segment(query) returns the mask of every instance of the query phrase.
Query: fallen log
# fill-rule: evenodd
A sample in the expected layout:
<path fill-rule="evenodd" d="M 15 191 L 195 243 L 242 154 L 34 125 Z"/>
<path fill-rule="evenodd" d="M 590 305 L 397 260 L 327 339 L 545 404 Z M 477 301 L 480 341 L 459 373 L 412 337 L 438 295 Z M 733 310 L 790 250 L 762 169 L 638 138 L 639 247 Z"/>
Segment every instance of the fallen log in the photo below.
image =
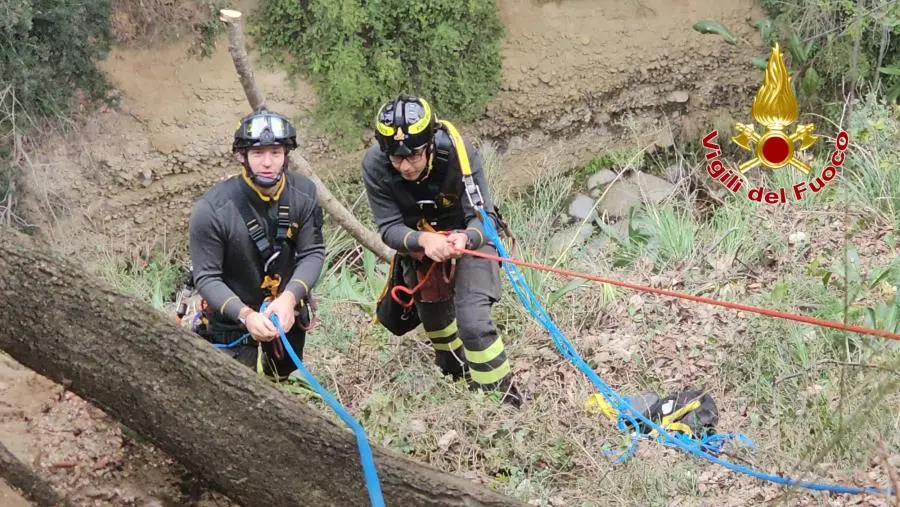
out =
<path fill-rule="evenodd" d="M 67 507 L 72 504 L 60 495 L 33 470 L 18 459 L 0 442 L 0 479 L 5 480 L 7 484 L 22 494 L 24 498 L 40 507 Z"/>
<path fill-rule="evenodd" d="M 368 505 L 368 499 L 354 435 L 349 429 L 296 401 L 190 332 L 177 327 L 170 316 L 164 315 L 137 299 L 116 293 L 31 238 L 9 229 L 0 231 L 0 348 L 27 367 L 62 384 L 140 434 L 225 495 L 243 505 Z M 505 506 L 522 504 L 487 488 L 407 458 L 382 446 L 371 446 L 387 505 L 434 506 Z"/>

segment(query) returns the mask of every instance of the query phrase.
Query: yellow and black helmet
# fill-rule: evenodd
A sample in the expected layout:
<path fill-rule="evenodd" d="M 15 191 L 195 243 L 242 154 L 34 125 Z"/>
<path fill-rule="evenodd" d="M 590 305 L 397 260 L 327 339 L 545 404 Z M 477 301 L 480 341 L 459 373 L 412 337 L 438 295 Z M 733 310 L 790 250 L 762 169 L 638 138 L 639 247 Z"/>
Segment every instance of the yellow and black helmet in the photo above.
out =
<path fill-rule="evenodd" d="M 431 142 L 434 136 L 437 122 L 430 105 L 425 100 L 415 96 L 401 94 L 394 100 L 386 102 L 380 109 L 376 117 L 376 137 L 383 152 L 389 155 L 404 157 L 412 155 L 414 151 L 426 146 Z"/>

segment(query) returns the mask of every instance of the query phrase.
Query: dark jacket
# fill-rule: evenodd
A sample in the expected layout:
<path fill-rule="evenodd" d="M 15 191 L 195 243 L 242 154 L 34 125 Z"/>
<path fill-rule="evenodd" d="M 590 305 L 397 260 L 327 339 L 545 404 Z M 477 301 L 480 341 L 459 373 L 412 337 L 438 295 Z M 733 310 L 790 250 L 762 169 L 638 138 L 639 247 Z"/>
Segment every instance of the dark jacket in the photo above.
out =
<path fill-rule="evenodd" d="M 422 251 L 418 241 L 421 234 L 416 225 L 424 212 L 415 202 L 427 200 L 434 201 L 438 209 L 433 214 L 438 220 L 436 230 L 464 230 L 469 238 L 469 248 L 478 249 L 485 243 L 480 215 L 472 207 L 466 195 L 462 180 L 462 175 L 455 151 L 451 151 L 448 164 L 440 164 L 434 156 L 431 166 L 417 182 L 406 181 L 392 166 L 386 154 L 381 152 L 378 145 L 374 145 L 366 151 L 362 165 L 363 175 L 370 208 L 382 239 L 388 246 L 400 252 Z M 464 140 L 474 180 L 482 193 L 485 209 L 493 213 L 494 209 L 487 183 L 480 154 L 468 140 Z M 447 135 L 440 130 L 437 135 Z"/>
<path fill-rule="evenodd" d="M 211 326 L 224 318 L 226 325 L 237 323 L 240 310 L 246 305 L 258 311 L 265 296 L 260 286 L 264 277 L 264 262 L 233 199 L 236 194 L 250 203 L 259 220 L 264 220 L 269 231 L 270 241 L 274 242 L 277 220 L 278 198 L 282 192 L 289 198 L 290 221 L 299 226 L 292 239 L 294 259 L 281 263 L 285 272 L 279 273 L 286 284 L 284 290 L 291 291 L 300 302 L 318 280 L 324 265 L 325 249 L 322 227 L 324 214 L 318 203 L 314 183 L 303 175 L 287 171 L 281 192 L 271 199 L 257 192 L 243 176 L 235 176 L 217 184 L 209 190 L 195 203 L 189 225 L 189 244 L 195 286 L 212 311 Z"/>

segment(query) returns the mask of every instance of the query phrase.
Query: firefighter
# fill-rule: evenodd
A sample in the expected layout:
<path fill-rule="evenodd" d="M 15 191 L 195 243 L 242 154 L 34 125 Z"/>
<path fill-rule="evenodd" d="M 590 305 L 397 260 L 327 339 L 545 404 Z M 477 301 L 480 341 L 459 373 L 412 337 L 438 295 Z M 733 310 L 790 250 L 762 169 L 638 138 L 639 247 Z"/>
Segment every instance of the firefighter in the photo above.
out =
<path fill-rule="evenodd" d="M 420 97 L 402 95 L 382 105 L 377 114 L 375 128 L 378 143 L 367 150 L 362 165 L 365 186 L 371 210 L 383 241 L 398 252 L 394 265 L 402 274 L 406 286 L 413 287 L 423 281 L 423 285 L 414 295 L 415 309 L 435 352 L 435 363 L 445 375 L 468 380 L 470 387 L 502 392 L 504 401 L 518 407 L 522 399 L 511 379 L 510 363 L 491 314 L 492 305 L 500 300 L 500 276 L 498 262 L 459 254 L 461 248 L 496 254 L 496 248 L 485 240 L 480 217 L 467 198 L 457 152 L 445 125 L 437 119 L 429 103 Z M 479 154 L 469 142 L 465 141 L 474 180 L 481 192 L 485 210 L 491 210 L 491 219 L 500 220 L 493 206 Z M 428 276 L 432 263 L 438 263 Z"/>
<path fill-rule="evenodd" d="M 314 183 L 303 175 L 289 170 L 288 153 L 297 146 L 295 129 L 284 116 L 261 108 L 243 118 L 234 134 L 232 151 L 242 165 L 241 173 L 215 185 L 195 203 L 189 223 L 189 245 L 192 264 L 192 280 L 208 309 L 204 337 L 213 343 L 224 344 L 250 333 L 242 343 L 226 350 L 236 359 L 270 378 L 283 379 L 297 368 L 283 347 L 270 316 L 276 315 L 291 346 L 302 361 L 306 330 L 310 320 L 310 292 L 320 276 L 324 263 L 323 213 L 318 203 Z M 268 306 L 260 312 L 264 301 Z"/>

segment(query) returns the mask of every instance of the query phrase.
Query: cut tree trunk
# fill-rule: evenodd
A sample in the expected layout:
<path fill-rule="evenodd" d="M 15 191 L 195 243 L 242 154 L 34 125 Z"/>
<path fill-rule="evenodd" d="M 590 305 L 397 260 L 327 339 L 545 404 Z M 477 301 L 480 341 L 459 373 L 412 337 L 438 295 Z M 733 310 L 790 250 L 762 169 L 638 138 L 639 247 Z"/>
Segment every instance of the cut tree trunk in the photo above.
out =
<path fill-rule="evenodd" d="M 102 285 L 71 262 L 48 253 L 50 249 L 27 236 L 8 229 L 0 232 L 0 348 L 29 368 L 70 388 L 149 440 L 227 496 L 244 505 L 367 505 L 368 499 L 354 435 L 348 428 L 303 405 L 192 333 L 177 327 L 172 319 L 134 298 L 122 295 Z M 387 505 L 484 506 L 521 505 L 518 501 L 373 444 L 373 454 Z"/>
<path fill-rule="evenodd" d="M 292 164 L 302 174 L 313 181 L 317 189 L 317 195 L 321 206 L 331 217 L 336 222 L 364 247 L 370 250 L 383 260 L 389 262 L 395 252 L 383 242 L 377 233 L 365 227 L 329 190 L 315 173 L 311 164 L 295 149 L 289 156 Z M 226 24 L 229 42 L 229 50 L 240 82 L 244 90 L 251 108 L 256 110 L 267 105 L 264 94 L 255 82 L 253 70 L 245 46 L 241 23 L 242 14 L 238 11 L 223 8 L 220 12 L 220 20 Z"/>

